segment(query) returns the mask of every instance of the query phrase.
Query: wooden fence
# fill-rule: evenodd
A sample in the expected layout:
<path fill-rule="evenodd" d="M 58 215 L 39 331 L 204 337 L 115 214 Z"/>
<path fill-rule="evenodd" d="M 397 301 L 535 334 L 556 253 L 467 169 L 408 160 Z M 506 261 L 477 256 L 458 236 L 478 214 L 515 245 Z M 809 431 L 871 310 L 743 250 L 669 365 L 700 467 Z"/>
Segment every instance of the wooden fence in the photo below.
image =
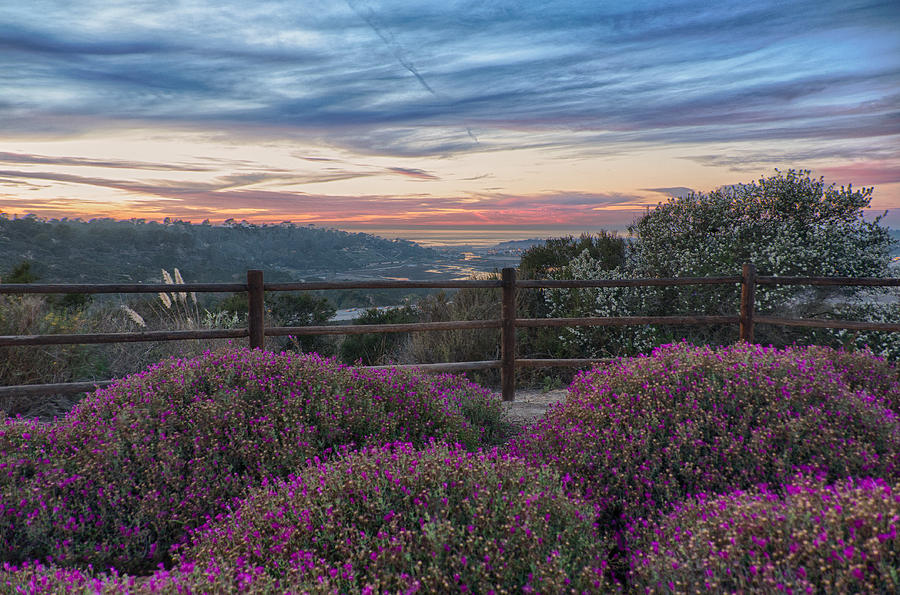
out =
<path fill-rule="evenodd" d="M 757 285 L 862 286 L 900 287 L 900 279 L 881 278 L 757 276 L 754 265 L 744 264 L 741 276 L 609 280 L 517 280 L 515 268 L 503 268 L 500 280 L 414 281 L 361 281 L 265 283 L 261 270 L 248 270 L 246 283 L 124 284 L 0 284 L 0 294 L 97 294 L 187 292 L 248 292 L 248 327 L 239 329 L 160 331 L 124 333 L 25 335 L 0 336 L 0 347 L 38 345 L 88 344 L 195 339 L 247 338 L 250 348 L 262 348 L 265 336 L 340 335 L 497 328 L 501 334 L 501 358 L 497 360 L 403 365 L 395 367 L 437 372 L 449 372 L 500 368 L 503 400 L 514 399 L 516 368 L 588 366 L 603 359 L 525 359 L 516 357 L 516 329 L 543 327 L 661 325 L 707 325 L 738 324 L 740 340 L 753 343 L 755 324 L 761 324 L 880 331 L 900 331 L 900 324 L 813 319 L 798 319 L 759 315 L 755 313 L 755 291 Z M 409 289 L 416 288 L 450 289 L 473 288 L 496 288 L 501 290 L 501 314 L 499 319 L 397 324 L 307 326 L 295 327 L 266 327 L 264 323 L 264 292 L 355 289 Z M 518 318 L 516 312 L 517 289 L 586 288 L 709 285 L 716 284 L 741 284 L 739 316 L 656 316 L 565 318 Z M 0 397 L 80 393 L 111 384 L 106 381 L 7 386 L 0 388 Z"/>

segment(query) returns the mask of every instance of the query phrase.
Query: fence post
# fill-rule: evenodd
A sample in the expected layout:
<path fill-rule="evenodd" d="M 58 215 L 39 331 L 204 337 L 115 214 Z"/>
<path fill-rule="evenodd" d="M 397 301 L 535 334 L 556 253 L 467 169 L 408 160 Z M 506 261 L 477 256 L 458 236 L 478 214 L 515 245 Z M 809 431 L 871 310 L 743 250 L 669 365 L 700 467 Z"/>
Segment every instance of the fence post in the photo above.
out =
<path fill-rule="evenodd" d="M 743 264 L 742 277 L 740 315 L 740 340 L 749 343 L 753 343 L 754 339 L 754 325 L 755 295 L 757 271 L 755 265 L 748 263 Z"/>
<path fill-rule="evenodd" d="M 507 401 L 513 401 L 515 394 L 515 357 L 516 345 L 515 330 L 516 308 L 516 272 L 514 268 L 502 268 L 501 334 L 501 374 L 502 400 Z"/>
<path fill-rule="evenodd" d="M 248 309 L 249 345 L 251 349 L 260 348 L 264 348 L 264 292 L 263 271 L 259 270 L 247 270 L 248 299 Z"/>

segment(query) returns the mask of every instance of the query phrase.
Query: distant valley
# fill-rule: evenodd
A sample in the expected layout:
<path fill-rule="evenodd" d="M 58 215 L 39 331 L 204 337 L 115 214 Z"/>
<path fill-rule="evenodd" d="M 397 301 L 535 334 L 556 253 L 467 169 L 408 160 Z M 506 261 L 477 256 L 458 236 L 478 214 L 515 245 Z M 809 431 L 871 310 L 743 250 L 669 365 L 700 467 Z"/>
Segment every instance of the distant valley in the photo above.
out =
<path fill-rule="evenodd" d="M 247 268 L 263 269 L 268 281 L 334 280 L 339 279 L 455 279 L 518 264 L 516 252 L 499 249 L 464 250 L 453 248 L 427 248 L 405 240 L 391 240 L 367 234 L 287 224 L 259 225 L 232 222 L 225 225 L 195 224 L 181 221 L 149 222 L 140 220 L 118 221 L 110 219 L 79 220 L 59 219 L 45 220 L 34 217 L 12 219 L 0 217 L 0 275 L 7 273 L 17 264 L 28 261 L 39 281 L 86 283 L 160 282 L 162 269 L 179 268 L 185 280 L 196 282 L 229 282 L 243 279 Z"/>

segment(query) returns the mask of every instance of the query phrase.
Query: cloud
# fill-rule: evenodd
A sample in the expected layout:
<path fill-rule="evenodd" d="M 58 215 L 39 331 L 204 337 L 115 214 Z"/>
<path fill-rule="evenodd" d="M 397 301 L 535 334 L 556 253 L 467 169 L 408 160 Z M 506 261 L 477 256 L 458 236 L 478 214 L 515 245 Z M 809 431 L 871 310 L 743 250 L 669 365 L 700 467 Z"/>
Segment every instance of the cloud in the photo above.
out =
<path fill-rule="evenodd" d="M 835 181 L 839 184 L 847 184 L 851 183 L 857 186 L 900 183 L 900 161 L 893 162 L 864 162 L 845 165 L 820 168 L 816 171 L 830 181 Z"/>
<path fill-rule="evenodd" d="M 679 198 L 690 195 L 695 192 L 694 188 L 678 187 L 644 188 L 645 191 L 660 193 L 668 196 L 679 197 Z"/>
<path fill-rule="evenodd" d="M 238 131 L 249 128 L 272 136 L 296 134 L 358 151 L 387 155 L 439 155 L 496 149 L 490 131 L 509 130 L 557 134 L 540 142 L 567 147 L 567 131 L 596 131 L 597 136 L 578 136 L 575 144 L 699 142 L 807 138 L 837 140 L 897 132 L 895 91 L 900 82 L 900 60 L 894 30 L 886 24 L 900 19 L 897 3 L 854 1 L 797 2 L 789 12 L 774 0 L 748 4 L 712 4 L 701 0 L 633 6 L 586 2 L 517 3 L 488 6 L 470 2 L 415 3 L 399 2 L 323 4 L 314 11 L 286 0 L 250 8 L 236 0 L 192 5 L 110 2 L 59 4 L 38 12 L 29 4 L 5 9 L 0 67 L 15 74 L 15 85 L 0 85 L 0 118 L 11 123 L 9 131 L 56 130 L 63 135 L 96 124 L 96 120 Z"/>
<path fill-rule="evenodd" d="M 46 165 L 81 166 L 95 167 L 150 170 L 195 172 L 212 171 L 208 167 L 167 164 L 119 160 L 101 160 L 71 157 L 55 157 L 18 153 L 0 152 L 0 162 L 9 163 Z"/>
<path fill-rule="evenodd" d="M 159 196 L 174 199 L 181 197 L 199 196 L 204 193 L 218 194 L 244 187 L 276 182 L 281 185 L 285 186 L 321 183 L 369 176 L 374 174 L 367 172 L 338 171 L 330 173 L 304 176 L 300 175 L 262 172 L 222 176 L 208 182 L 192 182 L 169 180 L 150 182 L 83 176 L 58 172 L 38 172 L 14 170 L 0 170 L 0 175 L 10 179 L 43 180 L 113 189 L 133 193 Z M 277 197 L 279 193 L 269 193 Z"/>
<path fill-rule="evenodd" d="M 882 145 L 867 143 L 831 143 L 824 145 L 805 146 L 787 149 L 770 148 L 766 151 L 726 148 L 725 152 L 714 154 L 689 155 L 681 158 L 711 167 L 723 167 L 736 172 L 759 170 L 761 166 L 782 166 L 788 164 L 795 165 L 823 160 L 838 161 L 883 161 L 900 160 L 900 137 L 895 138 L 886 138 L 886 142 Z"/>
<path fill-rule="evenodd" d="M 521 195 L 514 195 L 502 193 L 482 193 L 474 195 L 483 200 L 486 207 L 491 208 L 515 209 L 522 210 L 551 208 L 575 212 L 590 209 L 600 209 L 608 207 L 619 207 L 623 205 L 629 205 L 639 208 L 643 201 L 640 196 L 615 193 L 597 193 L 566 191 L 553 191 L 544 193 Z"/>
<path fill-rule="evenodd" d="M 560 190 L 508 194 L 510 175 L 498 164 L 496 182 L 479 194 L 466 194 L 450 185 L 482 178 L 465 168 L 456 176 L 428 159 L 483 154 L 486 165 L 496 152 L 529 151 L 556 160 L 642 153 L 660 148 L 707 167 L 762 174 L 774 167 L 811 167 L 830 177 L 864 184 L 896 182 L 900 131 L 900 44 L 894 23 L 900 21 L 900 4 L 875 0 L 797 0 L 788 11 L 776 0 L 716 3 L 700 0 L 600 3 L 586 0 L 534 2 L 351 0 L 312 5 L 284 0 L 251 4 L 230 0 L 161 3 L 129 0 L 86 0 L 75 3 L 8 3 L 0 11 L 0 136 L 3 185 L 33 196 L 47 185 L 76 184 L 128 193 L 124 203 L 147 213 L 217 217 L 223 210 L 251 210 L 259 217 L 338 221 L 469 222 L 473 225 L 551 222 L 576 225 L 580 217 L 598 221 L 642 208 L 640 195 Z M 73 156 L 69 150 L 31 150 L 27 141 L 91 136 L 102 139 L 106 132 L 174 133 L 242 148 L 293 145 L 296 171 L 279 169 L 260 161 L 198 156 L 172 165 L 115 158 Z M 444 196 L 350 196 L 304 193 L 312 185 L 371 177 L 407 188 L 405 180 L 432 181 Z M 150 181 L 141 171 L 213 172 L 206 177 L 169 175 Z M 109 168 L 109 175 L 77 176 L 70 167 Z M 688 187 L 657 187 L 642 191 L 677 195 Z M 369 156 L 416 159 L 388 161 Z"/>
<path fill-rule="evenodd" d="M 404 196 L 369 195 L 325 195 L 286 190 L 271 190 L 257 185 L 281 179 L 280 175 L 257 174 L 224 176 L 208 182 L 189 182 L 170 180 L 143 182 L 51 172 L 0 171 L 0 179 L 41 180 L 120 190 L 130 195 L 105 208 L 101 202 L 73 199 L 41 205 L 41 201 L 19 198 L 11 202 L 11 206 L 50 216 L 90 207 L 92 212 L 125 211 L 134 216 L 149 218 L 175 217 L 220 220 L 236 215 L 261 221 L 286 220 L 320 223 L 356 225 L 492 225 L 500 227 L 528 225 L 588 225 L 601 226 L 638 212 L 645 206 L 641 196 L 567 191 L 558 191 L 521 195 L 486 192 L 453 196 L 408 195 Z"/>
<path fill-rule="evenodd" d="M 364 7 L 356 0 L 346 0 L 348 5 L 376 34 L 384 43 L 402 66 L 413 75 L 423 88 L 433 95 L 437 96 L 437 94 L 420 73 L 409 58 L 408 53 L 397 41 L 392 33 L 383 26 L 379 24 L 379 20 L 374 10 L 369 6 Z"/>
<path fill-rule="evenodd" d="M 415 179 L 424 180 L 435 180 L 439 179 L 438 177 L 421 169 L 413 168 L 390 167 L 385 171 Z"/>

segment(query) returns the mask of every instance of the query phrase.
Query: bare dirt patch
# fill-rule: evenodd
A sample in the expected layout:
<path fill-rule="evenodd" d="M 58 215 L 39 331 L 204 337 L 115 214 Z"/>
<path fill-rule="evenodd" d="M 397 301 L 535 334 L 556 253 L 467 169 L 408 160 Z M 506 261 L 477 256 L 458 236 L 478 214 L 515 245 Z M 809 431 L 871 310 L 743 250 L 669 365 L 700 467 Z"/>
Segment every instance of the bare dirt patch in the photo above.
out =
<path fill-rule="evenodd" d="M 567 389 L 560 389 L 547 391 L 523 389 L 517 390 L 513 401 L 503 403 L 504 410 L 511 422 L 521 425 L 529 423 L 542 416 L 550 405 L 566 400 Z"/>

